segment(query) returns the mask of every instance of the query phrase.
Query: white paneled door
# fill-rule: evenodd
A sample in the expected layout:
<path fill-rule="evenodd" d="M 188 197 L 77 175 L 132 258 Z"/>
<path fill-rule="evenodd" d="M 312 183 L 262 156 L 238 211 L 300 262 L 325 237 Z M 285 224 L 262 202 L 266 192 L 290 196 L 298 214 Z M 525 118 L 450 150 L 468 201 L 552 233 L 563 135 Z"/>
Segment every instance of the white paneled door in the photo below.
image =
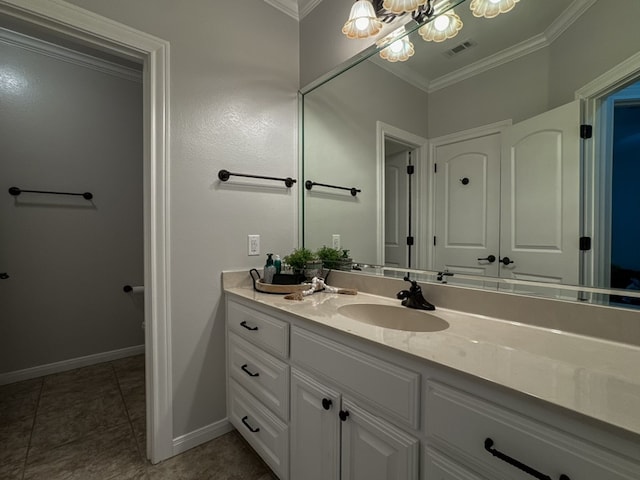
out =
<path fill-rule="evenodd" d="M 435 174 L 435 243 L 433 268 L 437 270 L 447 269 L 453 272 L 494 276 L 498 275 L 500 200 L 500 133 L 493 134 L 446 144 L 435 147 L 435 161 L 437 170 Z M 496 257 L 493 261 L 485 260 L 491 256 Z"/>
<path fill-rule="evenodd" d="M 408 211 L 410 199 L 409 192 L 409 185 L 410 177 L 407 173 L 407 167 L 409 163 L 409 151 L 405 151 L 386 157 L 385 164 L 385 266 L 393 267 L 408 267 L 408 251 L 407 238 L 409 230 L 409 215 Z"/>
<path fill-rule="evenodd" d="M 511 126 L 503 132 L 502 151 L 501 224 L 500 255 L 503 262 L 499 263 L 500 276 L 517 279 L 577 285 L 579 278 L 580 175 L 580 139 L 579 134 L 580 104 L 576 101 Z"/>

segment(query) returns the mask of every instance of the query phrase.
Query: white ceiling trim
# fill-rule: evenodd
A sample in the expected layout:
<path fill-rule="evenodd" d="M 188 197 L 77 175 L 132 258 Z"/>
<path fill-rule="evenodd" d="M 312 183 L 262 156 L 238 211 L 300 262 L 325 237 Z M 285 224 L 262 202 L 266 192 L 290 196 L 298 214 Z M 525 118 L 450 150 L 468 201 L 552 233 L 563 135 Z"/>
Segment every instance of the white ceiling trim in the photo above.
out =
<path fill-rule="evenodd" d="M 263 0 L 268 4 L 279 10 L 298 21 L 303 19 L 307 15 L 323 1 L 321 0 Z"/>
<path fill-rule="evenodd" d="M 299 20 L 301 20 L 307 15 L 323 1 L 321 0 L 299 0 Z"/>
<path fill-rule="evenodd" d="M 472 64 L 427 82 L 423 82 L 423 89 L 430 93 L 447 87 L 456 83 L 532 53 L 550 45 L 598 0 L 575 0 L 544 32 L 520 43 Z M 415 84 L 414 78 L 410 83 Z"/>
<path fill-rule="evenodd" d="M 298 6 L 297 0 L 263 0 L 268 4 L 295 19 L 299 21 Z"/>

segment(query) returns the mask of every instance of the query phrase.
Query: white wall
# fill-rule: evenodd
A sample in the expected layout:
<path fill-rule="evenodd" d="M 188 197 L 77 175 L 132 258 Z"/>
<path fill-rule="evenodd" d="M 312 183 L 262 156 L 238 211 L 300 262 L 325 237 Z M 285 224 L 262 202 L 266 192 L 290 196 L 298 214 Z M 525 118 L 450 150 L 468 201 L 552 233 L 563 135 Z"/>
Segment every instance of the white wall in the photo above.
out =
<path fill-rule="evenodd" d="M 222 186 L 217 179 L 218 170 L 224 168 L 234 172 L 296 177 L 298 57 L 298 23 L 261 0 L 247 0 L 230 2 L 155 0 L 71 0 L 74 4 L 161 38 L 170 41 L 171 169 L 169 173 L 171 257 L 170 273 L 174 438 L 226 418 L 224 363 L 224 306 L 222 302 L 220 275 L 221 270 L 263 266 L 265 256 L 247 257 L 247 234 L 261 234 L 262 252 L 290 252 L 296 242 L 296 202 L 299 184 L 287 191 L 282 184 L 258 181 L 254 188 L 236 177 Z"/>
<path fill-rule="evenodd" d="M 140 78 L 131 80 L 98 71 L 92 66 L 60 60 L 27 46 L 21 48 L 0 39 L 0 144 L 3 150 L 0 165 L 1 192 L 0 214 L 0 268 L 11 276 L 0 285 L 1 320 L 0 325 L 0 373 L 6 373 L 144 344 L 142 299 L 125 294 L 122 290 L 124 284 L 143 284 L 142 133 L 142 84 Z M 94 193 L 94 199 L 23 193 L 18 198 L 7 195 L 10 186 L 28 189 Z"/>

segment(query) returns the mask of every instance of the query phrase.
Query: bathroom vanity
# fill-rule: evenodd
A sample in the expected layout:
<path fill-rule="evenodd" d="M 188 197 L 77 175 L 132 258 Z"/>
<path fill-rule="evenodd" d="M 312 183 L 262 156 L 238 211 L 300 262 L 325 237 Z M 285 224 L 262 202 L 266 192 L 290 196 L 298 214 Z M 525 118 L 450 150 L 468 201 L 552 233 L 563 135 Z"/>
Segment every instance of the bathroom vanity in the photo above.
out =
<path fill-rule="evenodd" d="M 527 480 L 532 478 L 560 480 L 638 480 L 640 469 L 640 347 L 441 308 L 434 312 L 438 331 L 410 331 L 398 320 L 416 312 L 399 306 L 399 300 L 363 293 L 354 296 L 317 293 L 298 302 L 251 290 L 250 286 L 225 281 L 228 360 L 228 418 L 281 480 L 381 479 L 424 480 Z M 389 318 L 395 328 L 378 326 Z"/>

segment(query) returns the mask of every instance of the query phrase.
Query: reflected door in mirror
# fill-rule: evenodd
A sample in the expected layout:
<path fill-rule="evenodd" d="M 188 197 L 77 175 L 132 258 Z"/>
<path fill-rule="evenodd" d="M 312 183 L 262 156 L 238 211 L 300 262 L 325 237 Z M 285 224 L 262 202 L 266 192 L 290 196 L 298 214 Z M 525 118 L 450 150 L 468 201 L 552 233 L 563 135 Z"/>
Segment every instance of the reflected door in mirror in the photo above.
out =
<path fill-rule="evenodd" d="M 500 183 L 500 152 L 501 148 L 500 135 L 495 133 L 488 135 L 457 141 L 435 147 L 435 240 L 433 269 L 438 270 L 448 269 L 453 272 L 480 275 L 498 276 L 498 263 L 490 258 L 497 256 L 499 251 Z"/>

